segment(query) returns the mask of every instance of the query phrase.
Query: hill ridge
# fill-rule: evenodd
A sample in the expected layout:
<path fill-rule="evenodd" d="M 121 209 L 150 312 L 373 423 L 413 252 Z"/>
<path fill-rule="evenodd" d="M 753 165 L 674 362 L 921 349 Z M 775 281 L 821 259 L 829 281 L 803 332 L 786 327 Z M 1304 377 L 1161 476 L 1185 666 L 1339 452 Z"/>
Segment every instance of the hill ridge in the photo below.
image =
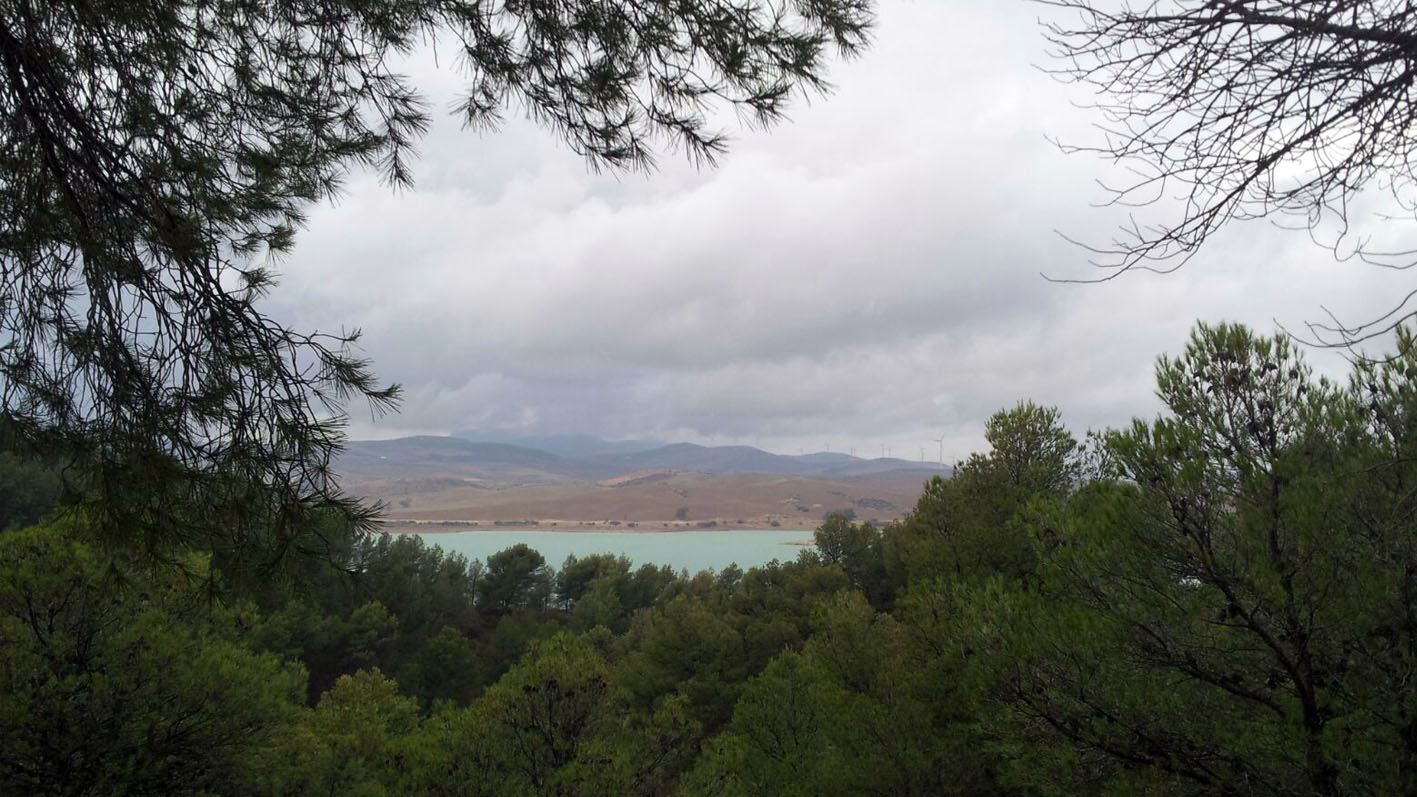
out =
<path fill-rule="evenodd" d="M 860 458 L 838 452 L 816 452 L 799 455 L 776 454 L 746 445 L 710 446 L 684 442 L 666 444 L 644 450 L 569 456 L 507 442 L 472 441 L 458 436 L 418 435 L 374 441 L 349 441 L 336 463 L 336 471 L 344 475 L 365 476 L 403 474 L 462 476 L 471 480 L 546 483 L 560 481 L 603 481 L 637 471 L 670 470 L 722 475 L 753 474 L 813 477 L 851 477 L 894 471 L 909 471 L 927 475 L 944 473 L 937 466 L 893 458 Z"/>

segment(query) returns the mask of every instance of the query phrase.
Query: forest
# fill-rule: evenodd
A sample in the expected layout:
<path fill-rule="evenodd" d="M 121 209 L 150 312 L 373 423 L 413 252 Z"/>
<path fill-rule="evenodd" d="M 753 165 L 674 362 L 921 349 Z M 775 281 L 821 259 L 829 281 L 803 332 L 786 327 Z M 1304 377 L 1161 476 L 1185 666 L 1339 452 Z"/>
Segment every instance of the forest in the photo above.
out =
<path fill-rule="evenodd" d="M 407 536 L 353 535 L 311 528 L 326 552 L 277 580 L 194 548 L 161 564 L 113 554 L 65 501 L 58 476 L 43 463 L 6 455 L 10 492 L 0 550 L 0 787 L 5 793 L 660 794 L 1412 793 L 1417 746 L 1417 552 L 1411 532 L 1417 480 L 1417 340 L 1404 329 L 1391 356 L 1357 362 L 1345 383 L 1316 377 L 1287 336 L 1264 337 L 1238 325 L 1198 325 L 1182 353 L 1157 360 L 1156 389 L 1168 409 L 1156 418 L 1075 438 L 1054 409 L 1026 401 L 996 413 L 985 429 L 990 449 L 970 456 L 950 479 L 932 478 L 910 516 L 880 529 L 832 515 L 796 560 L 743 571 L 681 573 L 608 555 L 570 559 L 555 569 L 524 544 L 472 563 Z"/>
<path fill-rule="evenodd" d="M 794 561 L 692 574 L 603 554 L 554 563 L 522 544 L 475 562 L 379 529 L 379 508 L 341 490 L 335 467 L 355 405 L 375 416 L 398 409 L 402 391 L 376 377 L 356 329 L 306 330 L 301 312 L 273 301 L 277 270 L 314 214 L 364 176 L 406 190 L 434 105 L 405 67 L 430 49 L 462 80 L 452 115 L 479 132 L 520 113 L 598 170 L 648 172 L 665 149 L 708 167 L 726 154 L 725 110 L 759 129 L 828 92 L 827 63 L 865 54 L 876 26 L 874 0 L 505 0 L 106 0 L 0 0 L 0 794 L 440 795 L 1417 794 L 1417 333 L 1411 292 L 1371 320 L 1309 324 L 1306 339 L 1347 353 L 1348 374 L 1317 376 L 1295 335 L 1203 320 L 1155 361 L 1156 416 L 1077 434 L 1043 395 L 998 410 L 983 428 L 988 447 L 927 482 L 913 512 L 882 527 L 830 514 Z M 1403 272 L 1417 264 L 1417 248 L 1399 232 L 1417 208 L 1417 9 L 1412 2 L 1243 0 L 1140 3 L 1040 0 L 1051 75 L 1092 91 L 1100 138 L 1062 149 L 1099 155 L 1125 176 L 1104 195 L 1127 216 L 1110 243 L 1076 240 L 1103 282 L 1131 271 L 1176 271 L 1234 223 L 1264 219 L 1303 230 L 1340 257 Z M 557 353 L 562 387 L 615 358 L 570 331 Z M 671 322 L 628 370 L 660 368 L 691 343 Z M 985 186 L 947 179 L 917 200 L 924 207 L 981 204 Z M 873 315 L 835 319 L 865 338 L 897 320 L 862 290 Z M 362 241 L 394 273 L 423 241 Z M 943 109 L 991 138 L 1009 138 L 986 107 Z M 540 283 L 562 280 L 558 262 L 532 274 L 516 260 L 483 263 Z M 643 286 L 605 253 L 596 274 L 632 293 Z M 1390 249 L 1355 218 L 1376 193 Z M 895 416 L 893 385 L 881 380 L 860 405 Z M 868 164 L 883 146 L 864 138 L 830 159 Z M 689 315 L 715 315 L 726 337 L 740 317 L 691 298 Z M 831 241 L 787 253 L 805 260 L 839 255 Z M 901 91 L 897 106 L 934 106 L 936 98 Z M 684 212 L 726 240 L 711 210 Z M 912 349 L 917 329 L 905 318 L 894 344 Z M 1024 289 L 960 296 L 1015 301 Z M 820 218 L 810 228 L 851 227 L 856 219 Z M 1020 324 L 1046 338 L 1054 316 Z M 774 381 L 813 385 L 811 369 Z M 794 307 L 764 311 L 786 325 Z M 919 304 L 918 317 L 957 312 Z"/>

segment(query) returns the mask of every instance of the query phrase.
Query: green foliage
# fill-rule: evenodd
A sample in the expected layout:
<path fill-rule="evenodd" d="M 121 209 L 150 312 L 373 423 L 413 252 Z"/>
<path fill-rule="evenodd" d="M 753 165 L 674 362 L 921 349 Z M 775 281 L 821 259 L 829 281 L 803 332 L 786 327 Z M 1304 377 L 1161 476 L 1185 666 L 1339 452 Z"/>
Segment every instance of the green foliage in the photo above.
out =
<path fill-rule="evenodd" d="M 260 788 L 274 793 L 380 795 L 395 793 L 398 774 L 394 762 L 418 726 L 418 708 L 416 702 L 399 694 L 398 685 L 375 670 L 340 677 L 314 710 L 305 713 L 300 724 L 278 739 L 266 753 L 267 762 Z"/>
<path fill-rule="evenodd" d="M 868 524 L 854 525 L 850 518 L 840 513 L 830 513 L 814 533 L 814 540 L 817 551 L 827 563 L 838 565 L 846 569 L 849 563 L 857 562 L 865 559 L 877 541 L 878 535 L 875 529 Z M 852 578 L 853 586 L 859 587 L 859 578 Z"/>
<path fill-rule="evenodd" d="M 962 705 L 954 683 L 959 669 L 943 670 L 912 645 L 913 639 L 890 615 L 877 613 L 858 593 L 842 592 L 820 603 L 814 615 L 814 633 L 801 652 L 785 651 L 747 684 L 724 733 L 713 741 L 685 781 L 686 794 L 874 794 L 995 793 L 988 771 L 980 767 L 979 735 L 970 732 L 971 703 Z"/>
<path fill-rule="evenodd" d="M 412 659 L 399 673 L 399 684 L 405 693 L 420 698 L 426 705 L 435 701 L 445 700 L 461 705 L 467 705 L 483 683 L 483 663 L 473 643 L 462 633 L 453 628 L 445 627 L 421 646 Z"/>
<path fill-rule="evenodd" d="M 1078 444 L 1061 424 L 1061 415 L 1056 408 L 1038 406 L 1029 401 L 1020 403 L 1012 409 L 998 412 L 986 422 L 985 436 L 991 447 L 990 455 L 967 462 L 965 468 L 985 471 L 995 478 L 1025 494 L 1042 494 L 1059 495 L 1065 493 L 1073 486 L 1078 474 Z"/>
<path fill-rule="evenodd" d="M 1286 338 L 1262 338 L 1237 325 L 1198 326 L 1184 354 L 1158 361 L 1162 416 L 1091 436 L 1090 467 L 1054 412 L 1023 403 L 990 422 L 991 451 L 971 457 L 951 478 L 928 481 L 914 513 L 881 531 L 832 514 L 796 561 L 691 576 L 609 555 L 569 558 L 557 574 L 527 545 L 470 564 L 408 537 L 353 541 L 335 561 L 309 566 L 303 590 L 218 591 L 225 604 L 195 599 L 214 578 L 206 557 L 187 556 L 156 572 L 108 557 L 57 525 L 0 534 L 0 789 L 26 793 L 64 790 L 380 794 L 931 794 L 1212 793 L 1407 793 L 1417 789 L 1417 656 L 1417 546 L 1411 521 L 1417 504 L 1417 337 L 1403 328 L 1392 357 L 1357 362 L 1346 385 L 1315 378 Z"/>
<path fill-rule="evenodd" d="M 477 747 L 483 747 L 487 773 L 496 779 L 523 781 L 521 789 L 508 783 L 509 791 L 545 793 L 571 793 L 564 780 L 583 775 L 570 766 L 586 758 L 585 740 L 597 730 L 589 726 L 605 720 L 610 688 L 604 662 L 591 647 L 571 636 L 560 635 L 533 645 L 524 660 L 488 690 L 471 712 L 478 736 Z"/>
<path fill-rule="evenodd" d="M 0 450 L 0 530 L 34 524 L 48 516 L 61 501 L 62 486 L 60 476 L 55 470 L 31 458 L 24 457 L 14 452 Z"/>
<path fill-rule="evenodd" d="M 598 626 L 623 632 L 627 626 L 626 615 L 613 579 L 601 577 L 596 579 L 572 611 L 572 625 L 579 630 L 589 630 Z"/>
<path fill-rule="evenodd" d="M 532 612 L 513 612 L 502 615 L 484 640 L 478 654 L 483 672 L 481 682 L 484 686 L 495 681 L 517 662 L 535 641 L 549 638 L 563 629 L 563 617 Z"/>
<path fill-rule="evenodd" d="M 603 554 L 579 558 L 570 555 L 557 575 L 557 596 L 561 603 L 572 610 L 572 622 L 577 629 L 587 630 L 600 624 L 618 633 L 626 630 L 631 615 L 636 611 L 653 605 L 676 578 L 668 567 L 657 568 L 647 563 L 631 573 L 628 557 Z"/>
<path fill-rule="evenodd" d="M 407 785 L 416 790 L 471 794 L 661 794 L 668 780 L 680 769 L 698 730 L 684 715 L 683 700 L 666 699 L 648 714 L 630 715 L 621 693 L 613 687 L 607 662 L 587 641 L 565 633 L 533 644 L 525 657 L 468 709 L 438 716 L 427 725 L 440 747 L 432 767 Z"/>
<path fill-rule="evenodd" d="M 880 532 L 870 523 L 852 524 L 853 517 L 842 513 L 831 513 L 814 533 L 815 548 L 824 562 L 841 567 L 846 574 L 851 588 L 865 592 L 877 605 L 888 606 L 891 599 L 890 588 L 888 584 Z"/>
<path fill-rule="evenodd" d="M 234 590 L 235 596 L 250 596 L 265 613 L 253 618 L 248 641 L 253 647 L 300 660 L 310 672 L 309 699 L 311 705 L 342 676 L 375 666 L 397 675 L 406 685 L 429 683 L 418 674 L 402 672 L 420 655 L 429 641 L 448 627 L 471 638 L 483 630 L 483 621 L 474 603 L 474 592 L 482 570 L 481 563 L 445 553 L 411 535 L 379 535 L 353 543 L 338 561 L 306 562 L 305 582 L 292 591 L 246 585 Z M 494 672 L 481 666 L 469 676 L 473 685 L 448 687 L 463 698 L 492 680 Z M 426 702 L 445 694 L 431 687 L 414 693 Z M 507 664 L 522 652 L 520 648 L 508 656 Z"/>
<path fill-rule="evenodd" d="M 823 738 L 830 724 L 823 698 L 823 680 L 798 653 L 788 652 L 774 659 L 764 671 L 749 682 L 737 703 L 729 731 L 717 739 L 697 771 L 690 776 L 686 791 L 691 794 L 764 794 L 807 795 L 835 791 L 826 785 L 838 785 L 838 757 L 826 755 L 828 743 Z"/>
<path fill-rule="evenodd" d="M 228 638 L 232 616 L 207 612 L 188 595 L 182 575 L 158 581 L 103 558 L 64 528 L 49 525 L 0 535 L 0 770 L 0 791 L 18 794 L 83 793 L 187 793 L 235 791 L 248 778 L 259 747 L 293 717 L 305 678 L 298 666 L 284 665 L 272 655 L 255 655 Z"/>
<path fill-rule="evenodd" d="M 347 617 L 322 612 L 318 607 L 304 601 L 293 601 L 277 612 L 254 619 L 246 642 L 255 649 L 274 652 L 287 659 L 300 661 L 309 671 L 308 695 L 312 704 L 342 675 L 387 662 L 398 633 L 398 622 L 381 603 L 373 602 L 360 606 Z"/>
<path fill-rule="evenodd" d="M 606 577 L 615 578 L 623 578 L 629 574 L 631 564 L 628 557 L 609 554 L 600 554 L 579 558 L 574 555 L 568 556 L 557 575 L 556 582 L 556 597 L 563 606 L 571 607 L 580 600 L 595 580 Z"/>
<path fill-rule="evenodd" d="M 731 713 L 738 689 L 747 676 L 747 657 L 742 637 L 727 620 L 716 615 L 702 600 L 680 595 L 653 612 L 637 615 L 624 641 L 628 651 L 619 664 L 616 681 L 625 685 L 642 709 L 650 706 L 659 696 L 678 693 L 686 696 L 697 720 L 709 728 L 721 724 Z"/>
<path fill-rule="evenodd" d="M 999 573 L 1019 579 L 1033 572 L 1037 560 L 1025 517 L 1039 506 L 1066 499 L 1081 477 L 1081 448 L 1061 423 L 1058 410 L 1025 402 L 997 413 L 986 424 L 986 437 L 993 447 L 989 453 L 971 455 L 948 480 L 937 476 L 928 481 L 912 515 L 886 528 L 881 545 L 883 565 L 896 589 L 917 580 L 927 580 L 941 573 L 951 573 L 959 579 Z"/>
<path fill-rule="evenodd" d="M 545 607 L 549 601 L 553 580 L 542 555 L 522 542 L 488 557 L 486 569 L 477 586 L 479 602 L 487 606 L 503 609 Z"/>
<path fill-rule="evenodd" d="M 1067 759 L 1077 786 L 1107 782 L 1118 788 L 1219 788 L 1240 781 L 1269 792 L 1405 791 L 1410 788 L 1414 702 L 1404 683 L 1413 671 L 1407 618 L 1412 615 L 1412 531 L 1409 523 L 1411 466 L 1390 453 L 1411 444 L 1402 424 L 1386 425 L 1378 417 L 1408 415 L 1404 391 L 1391 389 L 1411 370 L 1410 347 L 1388 362 L 1361 365 L 1347 391 L 1312 377 L 1286 338 L 1257 338 L 1240 326 L 1199 326 L 1184 356 L 1158 363 L 1159 392 L 1172 413 L 1104 437 L 1125 481 L 1080 492 L 1067 508 L 1038 519 L 1039 544 L 1048 554 L 1042 569 L 1042 599 L 1012 616 L 994 614 L 989 625 L 1003 627 L 1014 669 L 1005 690 L 1013 729 L 1033 741 L 1020 747 L 1021 773 Z"/>
<path fill-rule="evenodd" d="M 379 600 L 408 628 L 420 628 L 429 636 L 445 626 L 467 628 L 475 623 L 475 596 L 485 569 L 479 561 L 470 562 L 459 554 L 447 554 L 440 548 L 428 545 L 417 535 L 377 535 L 356 545 L 348 566 L 353 572 L 353 591 L 345 594 L 343 585 L 331 585 L 330 596 L 345 600 Z"/>

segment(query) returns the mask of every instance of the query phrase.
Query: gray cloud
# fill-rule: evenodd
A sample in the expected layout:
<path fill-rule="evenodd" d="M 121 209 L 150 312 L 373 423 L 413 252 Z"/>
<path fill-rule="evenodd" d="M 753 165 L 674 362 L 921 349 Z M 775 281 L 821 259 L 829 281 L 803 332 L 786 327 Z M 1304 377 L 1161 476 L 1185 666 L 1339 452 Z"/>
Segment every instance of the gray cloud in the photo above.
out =
<path fill-rule="evenodd" d="M 780 450 L 832 448 L 913 457 L 945 434 L 948 458 L 980 447 L 985 417 L 1023 397 L 1058 405 L 1078 431 L 1155 411 L 1150 371 L 1158 353 L 1179 350 L 1194 319 L 1236 319 L 1269 330 L 1273 318 L 1297 326 L 1323 303 L 1357 318 L 1404 289 L 1402 275 L 1338 263 L 1302 236 L 1254 223 L 1229 230 L 1187 268 L 1166 277 L 1139 273 L 1100 285 L 1055 285 L 1038 276 L 1091 277 L 1084 253 L 1060 240 L 1054 229 L 1103 240 L 1118 214 L 1089 209 L 1106 164 L 1059 154 L 1044 135 L 1083 136 L 1092 120 L 1068 103 L 1079 98 L 1030 66 L 1044 56 L 1027 4 L 890 2 L 882 4 L 877 44 L 864 58 L 836 68 L 837 93 L 799 106 L 791 122 L 771 131 L 738 131 L 733 150 L 718 170 L 699 172 L 667 156 L 656 175 L 595 175 L 548 134 L 515 117 L 499 133 L 477 136 L 447 119 L 424 142 L 416 190 L 397 195 L 368 175 L 355 175 L 339 203 L 315 209 L 271 303 L 271 312 L 306 329 L 360 326 L 379 373 L 408 390 L 403 413 L 374 422 L 356 413 L 353 435 L 366 436 L 488 427 L 725 442 L 755 442 Z M 440 107 L 455 97 L 457 78 L 424 52 L 409 67 Z M 1317 354 L 1330 371 L 1342 365 Z"/>

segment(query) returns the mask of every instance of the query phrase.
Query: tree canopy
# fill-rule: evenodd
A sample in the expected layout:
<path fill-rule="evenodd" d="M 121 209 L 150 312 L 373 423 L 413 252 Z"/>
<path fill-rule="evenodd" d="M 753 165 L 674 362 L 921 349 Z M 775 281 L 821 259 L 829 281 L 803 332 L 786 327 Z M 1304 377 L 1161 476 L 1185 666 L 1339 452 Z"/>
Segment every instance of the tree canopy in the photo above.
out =
<path fill-rule="evenodd" d="M 1100 465 L 1083 469 L 1059 411 L 1027 401 L 999 412 L 986 424 L 991 450 L 969 457 L 950 479 L 931 478 L 912 513 L 881 528 L 830 515 L 795 561 L 692 575 L 608 555 L 568 558 L 558 573 L 524 543 L 471 563 L 411 536 L 355 538 L 335 561 L 306 560 L 301 589 L 223 578 L 217 601 L 195 591 L 212 557 L 187 553 L 177 568 L 147 568 L 90 543 L 80 517 L 0 533 L 0 791 L 23 793 L 138 791 L 502 794 L 1233 794 L 1412 794 L 1417 770 L 1417 548 L 1413 542 L 1417 448 L 1417 344 L 1403 327 L 1394 357 L 1355 363 L 1346 382 L 1316 378 L 1293 343 L 1232 324 L 1199 324 L 1182 350 L 1157 362 L 1158 416 L 1089 436 Z"/>

